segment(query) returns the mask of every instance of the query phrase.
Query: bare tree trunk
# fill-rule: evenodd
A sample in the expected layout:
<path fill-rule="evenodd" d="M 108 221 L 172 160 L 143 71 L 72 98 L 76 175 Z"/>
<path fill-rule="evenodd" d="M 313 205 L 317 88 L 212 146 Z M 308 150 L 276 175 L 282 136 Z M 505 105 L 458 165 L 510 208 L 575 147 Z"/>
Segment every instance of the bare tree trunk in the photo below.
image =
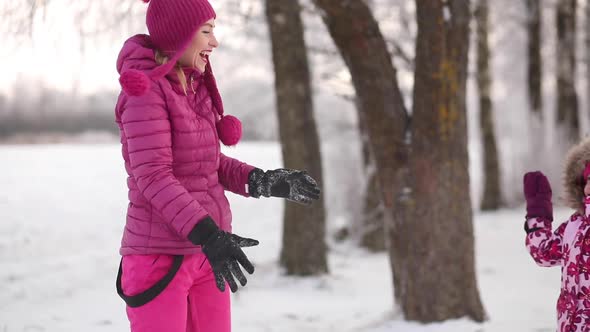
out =
<path fill-rule="evenodd" d="M 408 201 L 406 188 L 409 178 L 407 172 L 408 145 L 406 140 L 408 131 L 409 120 L 396 77 L 396 72 L 385 42 L 378 25 L 369 8 L 363 0 L 313 0 L 322 12 L 322 17 L 330 33 L 350 72 L 357 99 L 357 109 L 366 120 L 371 151 L 375 161 L 377 178 L 379 185 L 386 229 L 388 233 L 399 234 L 401 223 L 411 222 L 405 216 L 406 210 L 405 205 Z M 398 292 L 403 288 L 398 286 L 402 276 L 394 267 L 394 295 L 397 300 L 403 295 Z M 399 254 L 400 260 L 394 264 L 402 263 L 405 252 Z M 389 243 L 391 249 L 396 243 Z M 406 251 L 410 248 L 398 248 Z"/>
<path fill-rule="evenodd" d="M 489 27 L 488 20 L 489 15 L 488 6 L 488 0 L 478 0 L 475 12 L 477 27 L 476 31 L 477 49 L 477 82 L 479 94 L 480 124 L 482 136 L 484 168 L 484 184 L 483 195 L 481 205 L 481 210 L 497 210 L 502 204 L 500 184 L 500 168 L 494 128 L 493 107 L 491 97 L 491 78 L 489 65 L 490 53 L 488 38 L 488 31 Z"/>
<path fill-rule="evenodd" d="M 542 68 L 541 45 L 542 0 L 526 0 L 527 12 L 528 51 L 528 95 L 531 112 L 541 119 L 542 115 L 543 100 L 542 99 Z"/>
<path fill-rule="evenodd" d="M 576 45 L 575 41 L 576 35 L 576 0 L 559 0 L 557 6 L 556 20 L 557 24 L 557 124 L 570 145 L 574 143 L 580 138 L 580 128 L 578 116 L 578 106 L 577 95 L 575 85 L 575 74 L 576 68 L 575 53 Z"/>
<path fill-rule="evenodd" d="M 362 147 L 366 184 L 363 190 L 363 200 L 364 198 L 363 211 L 360 222 L 360 245 L 369 250 L 375 252 L 384 251 L 386 247 L 385 223 L 384 218 L 379 185 L 374 157 L 371 152 L 369 139 L 368 126 L 363 112 L 359 112 L 359 124 L 362 142 Z"/>
<path fill-rule="evenodd" d="M 320 146 L 313 113 L 312 96 L 310 84 L 310 76 L 303 27 L 300 15 L 301 10 L 298 1 L 280 1 L 266 0 L 266 13 L 272 44 L 272 54 L 275 71 L 275 83 L 280 136 L 285 167 L 306 170 L 321 184 L 322 178 Z M 314 275 L 328 272 L 325 238 L 325 212 L 323 200 L 319 200 L 309 207 L 287 202 L 285 208 L 283 236 L 283 246 L 281 254 L 281 265 L 285 267 L 288 275 Z"/>
<path fill-rule="evenodd" d="M 411 278 L 402 281 L 403 287 L 402 307 L 406 318 L 423 322 L 439 321 L 466 316 L 477 321 L 484 321 L 485 313 L 479 296 L 476 279 L 473 230 L 469 183 L 465 94 L 466 90 L 470 11 L 468 0 L 416 0 L 418 31 L 416 46 L 416 62 L 412 135 L 412 151 L 410 162 L 414 182 L 413 191 L 414 199 L 419 208 L 413 209 L 412 222 L 407 225 L 406 239 L 412 248 L 404 266 Z"/>

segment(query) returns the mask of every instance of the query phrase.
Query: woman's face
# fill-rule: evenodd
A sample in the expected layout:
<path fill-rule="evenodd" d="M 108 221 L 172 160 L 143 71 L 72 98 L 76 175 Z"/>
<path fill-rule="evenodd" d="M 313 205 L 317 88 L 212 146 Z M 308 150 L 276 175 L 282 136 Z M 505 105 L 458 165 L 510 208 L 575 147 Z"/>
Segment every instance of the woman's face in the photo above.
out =
<path fill-rule="evenodd" d="M 212 50 L 218 46 L 218 42 L 214 34 L 215 21 L 214 19 L 210 19 L 199 28 L 193 38 L 188 48 L 179 59 L 178 61 L 182 67 L 190 67 L 198 69 L 202 74 L 205 70 L 205 67 Z"/>

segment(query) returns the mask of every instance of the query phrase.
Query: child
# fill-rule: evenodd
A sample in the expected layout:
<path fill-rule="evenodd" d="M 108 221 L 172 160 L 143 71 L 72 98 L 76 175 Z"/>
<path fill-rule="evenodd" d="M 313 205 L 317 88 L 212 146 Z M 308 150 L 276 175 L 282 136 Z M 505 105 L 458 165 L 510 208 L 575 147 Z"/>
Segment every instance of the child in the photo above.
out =
<path fill-rule="evenodd" d="M 566 204 L 576 210 L 574 214 L 552 233 L 552 223 L 553 219 L 551 198 L 552 192 L 547 178 L 540 172 L 530 172 L 524 175 L 524 190 L 527 212 L 525 224 L 527 249 L 538 265 L 547 267 L 556 266 L 562 266 L 562 281 L 560 295 L 557 302 L 558 332 L 590 331 L 590 221 L 589 217 L 590 211 L 590 139 L 586 139 L 569 151 L 566 161 L 565 174 L 564 179 Z"/>
<path fill-rule="evenodd" d="M 285 169 L 265 171 L 221 154 L 219 141 L 226 145 L 236 145 L 240 138 L 242 125 L 235 117 L 225 116 L 222 102 L 210 64 L 210 55 L 218 45 L 214 32 L 216 15 L 208 0 L 142 0 L 149 3 L 146 20 L 149 35 L 135 35 L 126 41 L 116 61 L 122 90 L 115 109 L 116 121 L 120 130 L 123 157 L 128 175 L 129 201 L 126 222 L 120 250 L 122 256 L 117 279 L 117 291 L 127 304 L 126 309 L 132 331 L 137 332 L 230 332 L 230 292 L 224 292 L 227 283 L 233 293 L 238 289 L 235 278 L 244 287 L 246 279 L 239 265 L 251 274 L 255 270 L 241 248 L 256 245 L 258 241 L 231 234 L 232 217 L 225 189 L 246 197 L 282 197 L 298 203 L 308 204 L 319 198 L 320 190 L 316 182 L 304 171 Z"/>

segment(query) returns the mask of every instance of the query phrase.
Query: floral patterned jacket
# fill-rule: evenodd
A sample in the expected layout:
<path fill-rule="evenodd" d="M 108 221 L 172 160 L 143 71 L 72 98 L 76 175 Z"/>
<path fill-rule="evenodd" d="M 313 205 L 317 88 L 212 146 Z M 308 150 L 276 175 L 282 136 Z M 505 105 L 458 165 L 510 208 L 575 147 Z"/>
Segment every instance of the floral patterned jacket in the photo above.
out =
<path fill-rule="evenodd" d="M 525 221 L 526 239 L 526 247 L 537 264 L 544 267 L 561 266 L 562 270 L 560 295 L 557 302 L 558 332 L 575 332 L 579 331 L 590 332 L 590 202 L 590 197 L 586 197 L 584 201 L 586 208 L 585 215 L 577 212 L 553 231 L 550 220 L 541 218 L 532 218 Z"/>

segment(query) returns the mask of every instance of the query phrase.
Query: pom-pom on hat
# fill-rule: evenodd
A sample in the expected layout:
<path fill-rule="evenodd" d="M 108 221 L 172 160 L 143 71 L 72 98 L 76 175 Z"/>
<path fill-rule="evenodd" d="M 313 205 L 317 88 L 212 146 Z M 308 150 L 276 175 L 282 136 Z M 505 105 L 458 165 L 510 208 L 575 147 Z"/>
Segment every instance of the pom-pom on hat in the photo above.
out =
<path fill-rule="evenodd" d="M 146 23 L 151 41 L 156 48 L 169 56 L 169 60 L 164 64 L 160 65 L 149 71 L 144 72 L 132 69 L 122 72 L 119 81 L 124 92 L 131 96 L 141 96 L 149 90 L 152 82 L 163 77 L 171 71 L 178 60 L 187 49 L 199 27 L 212 18 L 216 18 L 216 14 L 210 3 L 206 0 L 140 0 L 145 3 L 149 3 L 146 16 Z M 204 81 L 212 99 L 212 103 L 220 117 L 216 125 L 219 137 L 224 145 L 236 145 L 241 136 L 241 122 L 233 116 L 228 117 L 224 116 L 224 111 L 222 102 L 212 70 L 209 58 L 207 61 L 204 76 Z"/>

